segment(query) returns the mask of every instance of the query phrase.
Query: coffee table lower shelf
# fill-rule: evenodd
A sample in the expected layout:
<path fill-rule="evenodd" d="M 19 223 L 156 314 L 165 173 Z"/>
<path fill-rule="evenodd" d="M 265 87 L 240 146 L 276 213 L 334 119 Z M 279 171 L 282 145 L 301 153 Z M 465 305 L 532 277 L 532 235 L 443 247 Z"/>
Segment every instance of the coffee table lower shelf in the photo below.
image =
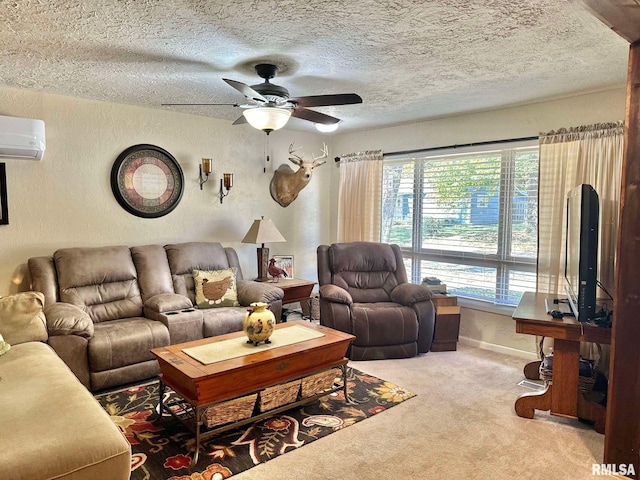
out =
<path fill-rule="evenodd" d="M 348 397 L 347 384 L 347 368 L 348 358 L 331 366 L 304 376 L 290 379 L 286 382 L 248 392 L 234 398 L 198 405 L 190 401 L 189 398 L 160 374 L 159 379 L 159 399 L 157 411 L 158 415 L 156 422 L 162 418 L 165 411 L 188 428 L 195 434 L 196 445 L 192 465 L 197 464 L 201 443 L 207 439 L 229 430 L 270 417 L 281 412 L 300 406 L 311 403 L 326 395 L 342 390 L 346 403 L 351 404 L 355 403 Z M 331 387 L 303 398 L 300 390 L 297 395 L 295 400 L 261 412 L 259 402 L 255 401 L 253 412 L 250 416 L 216 426 L 208 427 L 206 417 L 209 409 L 217 405 L 252 395 L 257 395 L 279 385 L 285 385 L 291 382 L 300 381 L 337 368 L 341 370 L 342 384 L 337 386 L 334 381 Z M 164 402 L 164 395 L 166 387 L 171 388 L 176 394 L 178 398 L 167 403 Z"/>

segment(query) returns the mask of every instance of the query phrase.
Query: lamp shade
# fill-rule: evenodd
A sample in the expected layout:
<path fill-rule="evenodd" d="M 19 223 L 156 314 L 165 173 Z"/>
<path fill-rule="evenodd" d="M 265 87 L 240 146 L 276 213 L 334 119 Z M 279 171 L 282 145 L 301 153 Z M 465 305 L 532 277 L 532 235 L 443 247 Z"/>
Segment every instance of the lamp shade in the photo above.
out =
<path fill-rule="evenodd" d="M 270 219 L 261 218 L 254 221 L 246 235 L 242 240 L 242 243 L 251 243 L 260 244 L 278 242 L 285 242 L 286 240 L 278 230 Z"/>
<path fill-rule="evenodd" d="M 243 111 L 244 116 L 250 125 L 259 130 L 269 131 L 277 130 L 285 126 L 291 116 L 291 112 L 286 109 L 270 107 L 259 107 L 257 108 L 251 108 Z"/>
<path fill-rule="evenodd" d="M 243 239 L 241 243 L 256 243 L 262 245 L 257 250 L 258 277 L 254 280 L 263 282 L 268 280 L 267 274 L 268 270 L 267 264 L 269 259 L 269 249 L 264 247 L 264 243 L 281 242 L 287 241 L 278 230 L 270 219 L 262 218 L 254 221 L 249 230 Z"/>

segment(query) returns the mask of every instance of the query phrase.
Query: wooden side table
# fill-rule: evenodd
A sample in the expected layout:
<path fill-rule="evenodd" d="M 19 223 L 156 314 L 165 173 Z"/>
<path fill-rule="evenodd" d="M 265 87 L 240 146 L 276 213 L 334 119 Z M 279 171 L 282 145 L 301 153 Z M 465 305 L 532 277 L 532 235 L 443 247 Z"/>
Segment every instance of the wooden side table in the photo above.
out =
<path fill-rule="evenodd" d="M 457 306 L 457 296 L 449 294 L 442 294 L 438 293 L 433 295 L 432 301 L 435 306 Z"/>
<path fill-rule="evenodd" d="M 436 309 L 434 335 L 430 350 L 435 352 L 446 351 L 453 351 L 457 350 L 457 343 L 459 334 L 460 318 L 460 308 L 457 304 L 457 297 L 453 295 L 443 294 L 434 294 L 432 300 Z"/>
<path fill-rule="evenodd" d="M 284 296 L 282 300 L 283 305 L 299 302 L 310 301 L 312 291 L 317 282 L 300 279 L 289 279 L 285 278 L 273 282 L 273 285 L 276 286 L 284 291 Z"/>

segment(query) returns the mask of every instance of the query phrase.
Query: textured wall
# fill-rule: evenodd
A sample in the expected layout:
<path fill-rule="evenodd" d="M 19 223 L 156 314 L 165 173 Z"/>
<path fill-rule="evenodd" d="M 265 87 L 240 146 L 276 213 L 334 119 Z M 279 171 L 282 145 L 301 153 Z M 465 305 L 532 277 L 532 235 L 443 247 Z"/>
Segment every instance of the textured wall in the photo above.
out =
<path fill-rule="evenodd" d="M 324 208 L 328 198 L 326 191 L 331 170 L 326 165 L 317 168 L 310 184 L 289 207 L 283 208 L 270 198 L 269 186 L 274 166 L 287 162 L 287 146 L 293 141 L 304 149 L 306 156 L 321 152 L 323 136 L 283 130 L 270 134 L 272 166 L 263 174 L 263 163 L 266 135 L 247 126 L 233 126 L 227 121 L 166 111 L 79 99 L 10 88 L 0 88 L 0 114 L 45 120 L 47 148 L 41 162 L 0 158 L 7 166 L 9 225 L 0 227 L 0 296 L 26 289 L 26 262 L 29 257 L 50 254 L 60 247 L 112 245 L 138 245 L 187 241 L 219 241 L 238 250 L 244 274 L 248 277 L 257 275 L 255 245 L 239 243 L 254 219 L 262 215 L 272 219 L 288 242 L 269 245 L 272 254 L 294 254 L 296 276 L 316 279 L 315 247 L 328 239 L 328 209 Z M 155 144 L 167 150 L 180 162 L 185 178 L 184 196 L 176 209 L 168 215 L 155 219 L 144 219 L 128 214 L 117 202 L 110 187 L 110 172 L 116 157 L 129 146 L 141 143 Z M 198 166 L 202 157 L 213 158 L 213 175 L 200 192 L 198 181 Z M 221 205 L 218 199 L 219 180 L 223 172 L 234 172 L 234 187 Z"/>

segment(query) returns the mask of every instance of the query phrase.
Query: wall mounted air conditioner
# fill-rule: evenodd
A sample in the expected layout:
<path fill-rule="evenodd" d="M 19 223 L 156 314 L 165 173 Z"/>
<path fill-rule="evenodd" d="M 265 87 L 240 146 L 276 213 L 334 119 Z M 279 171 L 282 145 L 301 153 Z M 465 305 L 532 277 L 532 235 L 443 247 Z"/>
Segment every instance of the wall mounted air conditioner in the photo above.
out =
<path fill-rule="evenodd" d="M 0 157 L 21 159 L 42 160 L 46 145 L 45 138 L 45 122 L 41 120 L 6 116 L 0 116 Z"/>

